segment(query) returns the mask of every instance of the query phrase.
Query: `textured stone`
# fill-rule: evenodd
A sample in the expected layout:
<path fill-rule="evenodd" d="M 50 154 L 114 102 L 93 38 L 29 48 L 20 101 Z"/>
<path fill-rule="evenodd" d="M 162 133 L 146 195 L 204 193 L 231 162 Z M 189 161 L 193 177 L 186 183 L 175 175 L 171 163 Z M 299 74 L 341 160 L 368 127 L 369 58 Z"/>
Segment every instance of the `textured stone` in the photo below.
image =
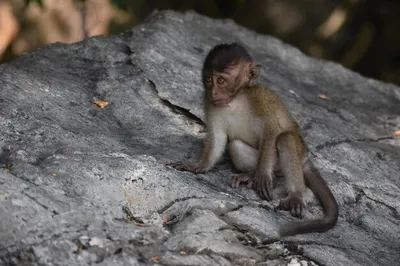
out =
<path fill-rule="evenodd" d="M 91 38 L 75 44 L 52 44 L 0 66 L 0 194 L 0 264 L 7 265 L 135 265 L 157 264 L 164 265 L 286 265 L 294 258 L 296 263 L 314 265 L 394 265 L 400 258 L 400 197 L 400 140 L 392 135 L 400 125 L 400 89 L 396 86 L 365 78 L 336 64 L 307 57 L 296 49 L 274 38 L 256 34 L 228 20 L 213 20 L 191 12 L 182 14 L 166 11 L 152 14 L 144 23 L 120 35 Z M 176 171 L 164 164 L 178 160 L 195 160 L 201 151 L 201 139 L 204 133 L 201 100 L 203 92 L 200 80 L 200 68 L 207 51 L 217 43 L 233 41 L 244 43 L 254 57 L 263 67 L 260 81 L 281 97 L 300 124 L 313 161 L 329 184 L 340 205 L 340 216 L 337 226 L 326 233 L 302 235 L 280 240 L 275 237 L 279 224 L 295 220 L 288 213 L 275 211 L 278 200 L 283 194 L 283 182 L 279 182 L 272 202 L 261 201 L 254 192 L 245 188 L 233 189 L 229 187 L 231 171 L 226 158 L 209 173 L 196 175 Z M 311 199 L 307 219 L 321 215 L 321 208 L 315 199 Z M 94 99 L 106 101 L 110 104 L 103 109 L 93 104 Z M 325 94 L 329 99 L 320 99 L 317 94 Z"/>

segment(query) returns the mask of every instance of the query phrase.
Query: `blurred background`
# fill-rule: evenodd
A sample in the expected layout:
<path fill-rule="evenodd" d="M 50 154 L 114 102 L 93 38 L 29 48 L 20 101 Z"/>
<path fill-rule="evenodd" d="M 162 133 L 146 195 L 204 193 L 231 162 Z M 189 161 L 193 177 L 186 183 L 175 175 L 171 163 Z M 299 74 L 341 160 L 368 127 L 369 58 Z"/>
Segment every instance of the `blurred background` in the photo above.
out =
<path fill-rule="evenodd" d="M 230 18 L 242 25 L 257 32 L 272 35 L 297 47 L 305 53 L 311 56 L 335 61 L 366 76 L 400 85 L 400 0 L 203 0 L 0 0 L 0 64 L 52 42 L 62 42 L 69 43 L 78 41 L 90 36 L 115 34 L 130 28 L 138 24 L 155 9 L 161 10 L 170 9 L 181 11 L 192 10 L 213 18 Z"/>

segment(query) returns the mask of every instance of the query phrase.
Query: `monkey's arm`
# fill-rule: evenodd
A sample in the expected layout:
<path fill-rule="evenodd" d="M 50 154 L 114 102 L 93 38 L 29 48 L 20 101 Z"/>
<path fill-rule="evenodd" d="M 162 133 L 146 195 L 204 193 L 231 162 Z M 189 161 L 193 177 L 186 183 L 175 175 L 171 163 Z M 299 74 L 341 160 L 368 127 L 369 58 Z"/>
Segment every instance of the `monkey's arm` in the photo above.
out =
<path fill-rule="evenodd" d="M 269 136 L 264 136 L 260 149 L 260 153 L 255 171 L 253 180 L 249 180 L 250 184 L 248 184 L 249 188 L 251 186 L 260 196 L 262 198 L 268 200 L 272 200 L 272 194 L 274 178 L 274 167 L 276 163 L 277 159 L 276 147 L 276 138 Z"/>
<path fill-rule="evenodd" d="M 206 137 L 204 141 L 204 146 L 201 157 L 199 162 L 194 164 L 188 164 L 180 162 L 168 164 L 178 170 L 183 171 L 187 171 L 195 173 L 199 173 L 208 171 L 215 165 L 222 155 L 225 149 L 227 141 L 227 136 L 225 132 L 221 131 L 214 130 L 210 130 Z"/>

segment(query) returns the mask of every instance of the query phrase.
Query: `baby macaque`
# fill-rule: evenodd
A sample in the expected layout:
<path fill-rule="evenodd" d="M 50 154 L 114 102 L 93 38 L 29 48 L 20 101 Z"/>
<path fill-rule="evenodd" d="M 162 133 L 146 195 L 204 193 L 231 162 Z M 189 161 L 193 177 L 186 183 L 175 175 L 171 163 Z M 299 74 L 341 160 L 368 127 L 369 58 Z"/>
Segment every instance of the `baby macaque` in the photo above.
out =
<path fill-rule="evenodd" d="M 314 192 L 323 205 L 325 215 L 320 219 L 300 222 L 287 225 L 281 228 L 280 235 L 285 236 L 314 232 L 325 232 L 336 224 L 338 217 L 338 205 L 333 195 L 325 182 L 308 157 L 306 148 L 298 125 L 280 99 L 269 90 L 256 82 L 259 75 L 261 66 L 254 63 L 251 57 L 244 47 L 234 43 L 217 45 L 210 51 L 205 60 L 202 71 L 202 77 L 205 90 L 204 101 L 207 129 L 207 134 L 204 141 L 204 148 L 199 162 L 194 164 L 187 164 L 179 162 L 171 164 L 175 169 L 197 173 L 206 172 L 214 166 L 227 148 L 234 167 L 243 174 L 234 176 L 232 180 L 232 187 L 237 188 L 242 183 L 247 183 L 247 187 L 255 190 L 263 200 L 271 200 L 276 171 L 280 171 L 285 178 L 287 196 L 280 201 L 279 207 L 284 210 L 288 210 L 294 216 L 299 218 L 303 217 L 306 206 L 303 196 L 307 186 Z"/>

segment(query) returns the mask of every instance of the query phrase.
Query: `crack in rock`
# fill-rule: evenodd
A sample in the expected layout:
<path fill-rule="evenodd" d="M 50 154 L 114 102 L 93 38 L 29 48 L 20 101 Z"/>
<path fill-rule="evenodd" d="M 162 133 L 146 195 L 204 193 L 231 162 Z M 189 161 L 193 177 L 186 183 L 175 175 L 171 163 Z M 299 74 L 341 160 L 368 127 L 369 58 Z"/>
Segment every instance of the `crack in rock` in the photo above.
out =
<path fill-rule="evenodd" d="M 202 126 L 205 126 L 205 123 L 198 117 L 192 113 L 191 114 L 190 110 L 177 105 L 172 103 L 168 100 L 159 96 L 159 93 L 156 87 L 156 85 L 152 80 L 148 79 L 147 79 L 150 84 L 150 88 L 151 87 L 153 91 L 163 104 L 169 108 L 172 111 L 177 114 L 180 114 L 191 120 L 193 120 L 198 124 Z"/>
<path fill-rule="evenodd" d="M 203 199 L 206 197 L 191 196 L 189 197 L 178 198 L 168 203 L 163 207 L 158 210 L 157 212 L 160 214 L 162 214 L 164 212 L 176 203 L 181 202 L 183 202 L 192 199 Z"/>
<path fill-rule="evenodd" d="M 326 148 L 330 148 L 339 145 L 343 143 L 360 142 L 378 142 L 384 140 L 393 139 L 393 137 L 391 136 L 384 136 L 386 137 L 374 138 L 369 138 L 353 139 L 335 140 L 331 140 L 326 142 L 322 144 L 317 145 L 315 148 L 316 151 L 321 151 L 319 150 Z"/>
<path fill-rule="evenodd" d="M 46 210 L 50 209 L 49 208 L 48 206 L 38 201 L 35 197 L 31 196 L 24 191 L 21 191 L 21 193 L 37 204 Z"/>
<path fill-rule="evenodd" d="M 354 188 L 357 193 L 356 198 L 356 202 L 358 203 L 363 197 L 368 199 L 374 202 L 382 205 L 389 209 L 392 213 L 392 216 L 397 219 L 399 219 L 400 217 L 400 215 L 396 208 L 387 204 L 381 200 L 375 199 L 367 194 L 363 189 L 364 188 L 354 185 L 353 186 Z"/>

